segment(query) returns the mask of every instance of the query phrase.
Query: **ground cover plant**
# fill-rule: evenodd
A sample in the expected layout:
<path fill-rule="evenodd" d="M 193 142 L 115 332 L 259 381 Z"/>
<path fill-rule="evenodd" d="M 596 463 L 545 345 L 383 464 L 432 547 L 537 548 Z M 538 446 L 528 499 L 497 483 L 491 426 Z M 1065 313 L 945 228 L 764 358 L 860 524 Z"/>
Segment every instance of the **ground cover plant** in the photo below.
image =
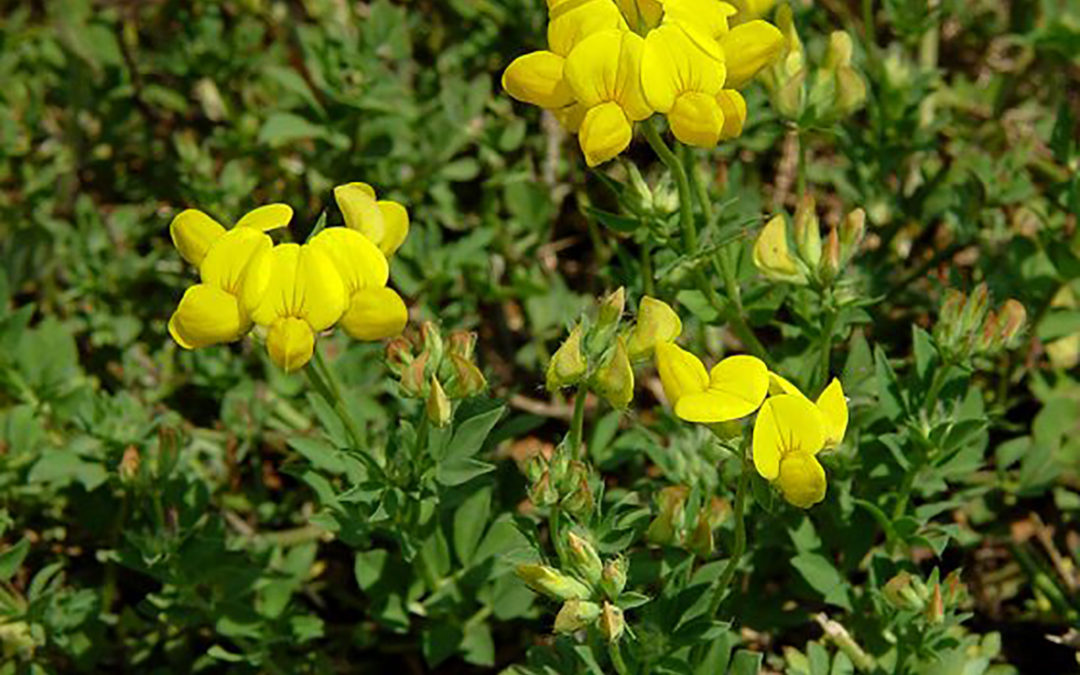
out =
<path fill-rule="evenodd" d="M 373 0 L 0 0 L 0 673 L 122 672 L 639 674 L 1066 673 L 1080 671 L 1080 376 L 1080 3 L 1075 0 L 792 0 Z"/>

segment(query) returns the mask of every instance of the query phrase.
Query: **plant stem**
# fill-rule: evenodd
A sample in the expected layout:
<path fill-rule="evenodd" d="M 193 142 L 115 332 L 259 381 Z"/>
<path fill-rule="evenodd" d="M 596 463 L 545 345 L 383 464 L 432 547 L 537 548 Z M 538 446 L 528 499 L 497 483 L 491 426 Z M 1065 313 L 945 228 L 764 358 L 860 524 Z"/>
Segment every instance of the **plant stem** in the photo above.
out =
<path fill-rule="evenodd" d="M 651 250 L 651 245 L 649 241 L 641 242 L 641 247 L 640 251 L 643 286 L 644 293 L 651 296 L 655 295 L 654 275 Z"/>
<path fill-rule="evenodd" d="M 652 148 L 671 173 L 676 183 L 680 204 L 680 222 L 685 252 L 689 255 L 697 251 L 698 245 L 698 238 L 692 210 L 692 197 L 689 180 L 683 165 L 678 158 L 662 139 L 654 124 L 646 121 L 642 126 L 646 139 Z"/>
<path fill-rule="evenodd" d="M 578 459 L 584 459 L 583 427 L 584 421 L 584 412 L 587 393 L 584 388 L 578 387 L 575 394 L 575 401 L 569 434 L 570 448 L 573 456 Z"/>
<path fill-rule="evenodd" d="M 823 293 L 822 298 L 823 308 L 825 315 L 820 365 L 821 371 L 821 380 L 822 386 L 828 383 L 830 368 L 830 364 L 832 340 L 836 322 L 837 314 L 830 302 L 827 302 Z"/>
<path fill-rule="evenodd" d="M 740 458 L 741 464 L 733 512 L 735 521 L 734 544 L 730 557 L 717 582 L 710 605 L 708 616 L 715 616 L 724 597 L 746 547 L 745 510 L 746 497 L 748 490 L 750 465 L 748 452 L 750 435 L 746 435 L 740 448 Z"/>
<path fill-rule="evenodd" d="M 629 675 L 630 671 L 621 653 L 621 650 L 618 642 L 608 642 L 608 652 L 613 666 L 618 674 L 619 675 Z"/>
<path fill-rule="evenodd" d="M 695 194 L 707 228 L 713 224 L 713 210 L 707 187 L 702 181 L 694 161 L 694 155 L 692 149 L 688 146 L 683 145 L 682 147 L 685 169 L 689 177 L 692 189 Z"/>
<path fill-rule="evenodd" d="M 796 127 L 795 136 L 798 149 L 798 159 L 796 177 L 796 190 L 800 199 L 807 189 L 807 144 L 801 129 Z"/>
<path fill-rule="evenodd" d="M 862 10 L 866 44 L 869 51 L 876 44 L 876 30 L 874 18 L 873 0 L 862 0 Z"/>
<path fill-rule="evenodd" d="M 309 365 L 307 371 L 313 383 L 323 396 L 331 405 L 341 421 L 345 426 L 355 449 L 360 449 L 363 436 L 357 424 L 349 412 L 341 393 L 341 388 L 332 370 L 327 367 L 320 350 L 316 347 L 314 354 L 314 365 Z"/>

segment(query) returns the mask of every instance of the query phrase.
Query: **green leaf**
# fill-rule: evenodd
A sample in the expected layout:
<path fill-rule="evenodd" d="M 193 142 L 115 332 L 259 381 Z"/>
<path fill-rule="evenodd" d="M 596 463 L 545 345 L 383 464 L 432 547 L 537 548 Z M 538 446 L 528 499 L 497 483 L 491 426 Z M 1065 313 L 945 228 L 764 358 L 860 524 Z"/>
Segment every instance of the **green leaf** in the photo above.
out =
<path fill-rule="evenodd" d="M 439 459 L 451 460 L 469 458 L 479 452 L 492 429 L 505 411 L 505 406 L 500 406 L 466 419 L 458 426 Z"/>
<path fill-rule="evenodd" d="M 389 556 L 388 551 L 381 549 L 359 552 L 355 556 L 354 569 L 355 577 L 360 588 L 366 592 L 372 589 L 382 576 Z"/>
<path fill-rule="evenodd" d="M 492 667 L 495 662 L 495 651 L 493 638 L 490 625 L 485 622 L 470 623 L 466 623 L 466 627 L 460 647 L 465 661 L 474 665 Z"/>
<path fill-rule="evenodd" d="M 345 472 L 346 466 L 339 450 L 323 440 L 309 437 L 292 437 L 287 440 L 287 445 L 295 450 L 312 464 L 316 468 L 335 474 L 341 474 Z"/>
<path fill-rule="evenodd" d="M 604 226 L 614 231 L 622 233 L 631 233 L 635 232 L 643 226 L 640 218 L 617 214 L 609 212 L 589 206 L 584 208 L 586 214 L 594 218 Z"/>
<path fill-rule="evenodd" d="M 930 334 L 916 325 L 912 325 L 912 337 L 915 360 L 915 373 L 920 387 L 927 387 L 930 382 L 932 369 L 937 361 L 937 352 Z"/>
<path fill-rule="evenodd" d="M 210 647 L 207 651 L 207 655 L 217 660 L 233 663 L 238 663 L 245 662 L 246 659 L 243 655 L 231 652 L 220 645 L 216 644 Z"/>
<path fill-rule="evenodd" d="M 760 673 L 763 657 L 761 653 L 751 651 L 744 649 L 740 649 L 733 656 L 729 673 L 731 675 L 757 675 Z"/>
<path fill-rule="evenodd" d="M 0 554 L 0 581 L 7 581 L 12 578 L 21 566 L 30 549 L 30 540 L 24 537 L 17 543 Z"/>
<path fill-rule="evenodd" d="M 833 564 L 821 555 L 810 553 L 801 553 L 792 558 L 792 564 L 808 584 L 816 591 L 823 596 L 826 602 L 848 610 L 852 609 L 847 592 L 847 582 Z"/>
<path fill-rule="evenodd" d="M 463 632 L 455 626 L 447 624 L 437 624 L 424 630 L 421 639 L 421 647 L 423 655 L 429 667 L 436 667 L 456 652 L 463 639 Z"/>
<path fill-rule="evenodd" d="M 478 476 L 482 475 L 495 469 L 495 465 L 466 457 L 443 462 L 437 468 L 436 477 L 439 483 L 448 486 L 454 486 L 463 484 Z"/>
<path fill-rule="evenodd" d="M 491 488 L 486 486 L 472 493 L 459 507 L 454 514 L 453 530 L 454 540 L 454 549 L 459 561 L 466 566 L 471 564 L 473 555 L 488 523 L 491 503 Z"/>

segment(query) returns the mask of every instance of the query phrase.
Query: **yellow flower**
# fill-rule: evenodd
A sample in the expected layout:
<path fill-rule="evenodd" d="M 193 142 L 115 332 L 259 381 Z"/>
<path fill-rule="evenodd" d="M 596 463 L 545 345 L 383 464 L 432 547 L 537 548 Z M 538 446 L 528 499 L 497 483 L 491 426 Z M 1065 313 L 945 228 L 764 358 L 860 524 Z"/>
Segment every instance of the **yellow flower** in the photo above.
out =
<path fill-rule="evenodd" d="M 362 234 L 372 241 L 386 256 L 392 256 L 405 240 L 409 230 L 409 217 L 406 209 L 399 203 L 387 200 L 377 200 L 375 190 L 368 184 L 361 182 L 353 182 L 334 188 L 334 196 L 343 215 L 347 227 Z"/>
<path fill-rule="evenodd" d="M 824 448 L 830 448 L 838 446 L 843 440 L 849 420 L 849 414 L 846 399 L 839 379 L 834 378 L 813 403 L 820 414 L 825 435 Z M 778 374 L 769 372 L 769 395 L 793 395 L 808 399 L 795 385 Z"/>
<path fill-rule="evenodd" d="M 652 357 L 654 348 L 662 344 L 672 342 L 681 335 L 682 325 L 678 314 L 666 303 L 650 296 L 644 296 L 639 304 L 637 321 L 629 336 L 626 345 L 630 359 L 635 361 Z"/>
<path fill-rule="evenodd" d="M 725 358 L 715 365 L 707 375 L 704 366 L 696 356 L 671 343 L 656 346 L 657 367 L 665 393 L 672 402 L 678 417 L 690 422 L 709 423 L 722 422 L 742 418 L 758 409 L 767 394 L 769 383 L 768 369 L 760 359 L 747 355 L 737 355 Z"/>
<path fill-rule="evenodd" d="M 826 436 L 821 414 L 816 406 L 802 395 L 781 394 L 767 399 L 762 405 L 754 425 L 752 451 L 755 468 L 762 477 L 775 483 L 787 501 L 800 508 L 808 508 L 824 499 L 826 488 L 825 472 L 815 456 L 823 449 Z"/>
<path fill-rule="evenodd" d="M 184 349 L 194 349 L 237 340 L 250 330 L 252 322 L 239 300 L 249 263 L 256 255 L 271 248 L 273 244 L 264 231 L 287 225 L 292 216 L 292 208 L 282 204 L 272 204 L 250 211 L 229 231 L 201 211 L 189 209 L 178 214 L 170 225 L 170 233 L 175 246 L 186 260 L 199 267 L 201 283 L 188 288 L 169 321 L 168 329 L 175 341 Z"/>
<path fill-rule="evenodd" d="M 732 19 L 736 23 L 758 18 L 769 12 L 776 3 L 776 0 L 731 0 L 731 3 L 737 8 L 738 12 Z"/>
<path fill-rule="evenodd" d="M 679 25 L 665 24 L 646 35 L 641 65 L 641 79 L 643 92 L 649 105 L 657 111 L 666 115 L 672 131 L 678 140 L 684 143 L 701 147 L 712 147 L 718 143 L 724 131 L 725 115 L 717 99 L 724 87 L 726 72 L 724 63 L 697 46 L 686 31 Z"/>
<path fill-rule="evenodd" d="M 578 133 L 580 145 L 590 168 L 616 156 L 627 148 L 632 138 L 632 123 L 648 118 L 653 113 L 642 94 L 639 75 L 644 39 L 629 31 L 605 30 L 594 34 L 584 40 L 571 52 L 566 61 L 565 76 L 576 99 L 585 111 Z"/>
<path fill-rule="evenodd" d="M 779 214 L 768 221 L 762 230 L 753 248 L 753 262 L 762 274 L 771 280 L 802 284 L 807 283 L 806 274 L 789 251 L 786 220 L 783 214 Z"/>
<path fill-rule="evenodd" d="M 727 73 L 727 86 L 731 88 L 742 88 L 760 71 L 776 62 L 781 57 L 785 44 L 784 36 L 777 27 L 763 20 L 753 20 L 734 27 L 720 38 L 720 45 L 726 57 Z"/>
<path fill-rule="evenodd" d="M 641 33 L 658 26 L 665 11 L 661 0 L 616 0 L 618 5 L 631 29 Z"/>
<path fill-rule="evenodd" d="M 256 324 L 268 327 L 267 348 L 272 361 L 287 372 L 293 372 L 304 366 L 312 357 L 316 333 L 328 329 L 340 319 L 348 306 L 346 286 L 333 261 L 321 246 L 289 243 L 262 251 L 252 261 L 243 290 L 243 306 Z"/>

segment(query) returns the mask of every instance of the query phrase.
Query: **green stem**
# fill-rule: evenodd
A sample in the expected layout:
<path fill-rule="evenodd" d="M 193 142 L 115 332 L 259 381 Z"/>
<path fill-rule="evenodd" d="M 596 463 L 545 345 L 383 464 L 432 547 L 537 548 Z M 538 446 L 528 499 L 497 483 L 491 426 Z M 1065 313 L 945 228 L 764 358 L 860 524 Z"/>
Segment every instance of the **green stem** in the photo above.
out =
<path fill-rule="evenodd" d="M 821 382 L 823 386 L 827 383 L 829 379 L 832 342 L 837 316 L 836 312 L 831 305 L 831 303 L 827 303 L 823 295 L 822 299 L 824 307 L 825 321 L 824 326 L 820 364 L 821 372 Z"/>
<path fill-rule="evenodd" d="M 745 311 L 741 297 L 741 290 L 735 274 L 733 261 L 728 260 L 723 252 L 717 258 L 720 266 L 726 292 L 731 303 L 727 317 L 737 335 L 751 353 L 771 365 L 771 361 L 765 348 L 745 319 Z"/>
<path fill-rule="evenodd" d="M 654 124 L 650 122 L 645 122 L 641 126 L 644 131 L 645 138 L 655 152 L 671 173 L 675 181 L 680 202 L 680 220 L 684 250 L 690 256 L 698 250 L 698 238 L 692 210 L 692 196 L 689 180 L 683 165 L 678 158 L 662 139 Z"/>
<path fill-rule="evenodd" d="M 798 159 L 796 179 L 796 190 L 800 198 L 806 192 L 807 186 L 807 145 L 800 128 L 796 128 L 794 133 L 798 149 Z"/>
<path fill-rule="evenodd" d="M 576 391 L 575 396 L 575 401 L 569 434 L 570 448 L 572 455 L 578 459 L 584 459 L 583 429 L 585 404 L 587 393 L 583 388 L 579 387 Z"/>
<path fill-rule="evenodd" d="M 614 668 L 619 675 L 629 675 L 630 671 L 621 653 L 621 649 L 618 642 L 608 642 L 608 652 Z"/>
<path fill-rule="evenodd" d="M 876 44 L 876 30 L 874 18 L 873 0 L 862 0 L 862 9 L 866 43 L 868 51 Z"/>
<path fill-rule="evenodd" d="M 316 388 L 332 407 L 344 425 L 356 449 L 360 449 L 363 436 L 357 424 L 349 412 L 341 393 L 342 390 L 332 370 L 328 368 L 320 350 L 316 347 L 314 354 L 313 365 L 309 365 L 307 372 Z"/>
<path fill-rule="evenodd" d="M 733 511 L 735 521 L 734 544 L 728 563 L 722 571 L 713 594 L 708 615 L 715 616 L 725 596 L 728 587 L 735 574 L 738 565 L 745 551 L 746 545 L 745 512 L 746 497 L 748 490 L 750 466 L 748 451 L 750 435 L 746 435 L 740 449 L 741 461 L 740 472 Z"/>
<path fill-rule="evenodd" d="M 643 289 L 645 294 L 651 296 L 655 295 L 654 275 L 651 248 L 651 244 L 648 240 L 641 243 L 640 260 L 642 271 Z"/>
<path fill-rule="evenodd" d="M 946 362 L 936 371 L 925 400 L 925 410 L 928 415 L 932 415 L 937 403 L 941 391 L 947 379 L 948 374 L 951 369 L 952 363 Z"/>
<path fill-rule="evenodd" d="M 692 149 L 688 146 L 682 145 L 683 157 L 686 171 L 689 177 L 692 189 L 697 198 L 698 204 L 704 217 L 706 228 L 710 227 L 713 223 L 713 219 L 714 215 L 711 201 L 708 194 L 708 189 L 706 185 L 701 179 L 697 166 L 694 160 L 694 155 Z"/>

